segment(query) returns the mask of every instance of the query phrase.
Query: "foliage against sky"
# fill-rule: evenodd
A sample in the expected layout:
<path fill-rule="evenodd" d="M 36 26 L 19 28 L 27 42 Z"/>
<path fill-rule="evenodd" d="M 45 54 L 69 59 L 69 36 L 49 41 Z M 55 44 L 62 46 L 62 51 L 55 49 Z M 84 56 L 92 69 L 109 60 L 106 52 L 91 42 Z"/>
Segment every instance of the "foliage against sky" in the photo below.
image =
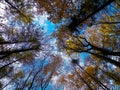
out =
<path fill-rule="evenodd" d="M 1 0 L 0 3 L 0 65 L 0 89 L 3 90 L 10 90 L 8 89 L 17 90 L 64 90 L 119 90 L 120 86 L 120 14 L 120 0 Z"/>

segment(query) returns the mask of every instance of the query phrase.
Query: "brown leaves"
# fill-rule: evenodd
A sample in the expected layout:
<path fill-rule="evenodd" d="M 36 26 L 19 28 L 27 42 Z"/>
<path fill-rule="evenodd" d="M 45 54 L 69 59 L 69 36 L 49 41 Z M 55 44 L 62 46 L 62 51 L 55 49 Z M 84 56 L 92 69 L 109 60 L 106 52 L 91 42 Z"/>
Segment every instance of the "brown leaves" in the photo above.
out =
<path fill-rule="evenodd" d="M 62 58 L 59 56 L 51 56 L 51 61 L 44 67 L 43 72 L 46 76 L 49 72 L 53 72 L 56 73 L 58 68 L 59 68 L 62 62 Z"/>
<path fill-rule="evenodd" d="M 72 11 L 74 11 L 75 13 L 76 9 L 76 4 L 72 2 L 74 1 L 70 0 L 69 1 L 63 0 L 54 0 L 50 1 L 50 0 L 47 1 L 37 0 L 41 7 L 42 5 L 42 8 L 45 8 L 43 9 L 49 13 L 47 14 L 51 14 L 50 15 L 49 19 L 53 22 L 56 23 L 60 21 L 64 18 L 67 18 L 72 15 Z"/>

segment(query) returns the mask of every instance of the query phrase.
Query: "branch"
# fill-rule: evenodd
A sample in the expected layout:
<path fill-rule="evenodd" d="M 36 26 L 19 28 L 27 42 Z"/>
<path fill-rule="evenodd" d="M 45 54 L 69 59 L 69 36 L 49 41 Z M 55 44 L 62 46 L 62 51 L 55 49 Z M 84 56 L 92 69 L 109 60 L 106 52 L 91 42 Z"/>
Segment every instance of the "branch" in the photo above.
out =
<path fill-rule="evenodd" d="M 23 85 L 22 90 L 24 90 L 25 86 L 27 82 L 34 70 L 33 69 L 35 68 L 33 68 L 26 79 Z"/>
<path fill-rule="evenodd" d="M 95 25 L 100 24 L 120 24 L 120 22 L 119 21 L 111 22 L 101 22 L 97 21 L 95 24 Z"/>
<path fill-rule="evenodd" d="M 74 66 L 75 71 L 82 81 L 86 84 L 89 89 L 90 90 L 94 90 L 92 88 L 88 83 L 77 71 L 75 67 Z"/>
<path fill-rule="evenodd" d="M 21 57 L 20 59 L 18 59 L 7 64 L 1 67 L 0 66 L 0 70 L 1 70 L 6 67 L 22 59 Z"/>
<path fill-rule="evenodd" d="M 7 0 L 4 1 L 7 3 L 20 14 L 26 18 L 28 17 L 25 15 L 17 8 Z"/>

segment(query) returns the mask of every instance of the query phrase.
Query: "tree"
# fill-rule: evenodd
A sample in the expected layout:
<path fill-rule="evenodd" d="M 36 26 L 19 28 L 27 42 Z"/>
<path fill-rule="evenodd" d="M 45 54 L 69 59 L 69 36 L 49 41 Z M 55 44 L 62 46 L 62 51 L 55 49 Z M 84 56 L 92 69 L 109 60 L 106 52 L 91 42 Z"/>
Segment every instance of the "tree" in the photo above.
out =
<path fill-rule="evenodd" d="M 8 57 L 13 55 L 14 53 L 14 55 L 18 53 L 20 53 L 22 55 L 21 51 L 22 52 L 25 52 L 27 55 L 26 51 L 36 50 L 36 51 L 40 50 L 41 46 L 41 42 L 38 40 L 42 40 L 43 39 L 42 35 L 44 34 L 40 31 L 39 32 L 39 28 L 38 28 L 31 24 L 31 25 L 26 26 L 22 26 L 18 31 L 17 28 L 8 28 L 8 30 L 5 30 L 4 35 L 6 35 L 1 37 L 5 40 L 2 40 L 0 43 L 0 44 L 2 48 L 1 49 L 0 54 L 0 58 L 3 59 L 8 58 Z"/>
<path fill-rule="evenodd" d="M 101 89 L 105 90 L 109 90 L 111 83 L 115 85 L 119 85 L 120 81 L 116 78 L 119 78 L 119 69 L 120 65 L 119 58 L 120 58 L 119 37 L 120 28 L 119 21 L 119 11 L 120 13 L 119 6 L 119 1 L 111 0 L 46 0 L 48 1 L 40 0 L 30 0 L 32 1 L 24 0 L 26 1 L 18 0 L 2 0 L 0 3 L 4 4 L 5 8 L 2 9 L 6 10 L 2 18 L 7 19 L 7 23 L 0 23 L 0 65 L 1 63 L 0 70 L 0 76 L 1 80 L 7 77 L 10 81 L 6 84 L 0 81 L 0 87 L 3 89 L 12 84 L 14 85 L 15 90 L 28 89 L 28 90 L 33 89 L 39 89 L 43 90 L 47 89 L 48 84 L 52 87 L 52 77 L 57 77 L 55 86 L 60 85 L 60 89 L 65 88 L 70 89 L 70 86 L 74 90 L 83 89 L 88 90 Z M 71 63 L 66 63 L 73 68 L 67 69 L 68 72 L 64 74 L 63 67 L 65 71 L 65 63 L 59 55 L 51 51 L 55 50 L 48 41 L 46 44 L 46 39 L 51 40 L 45 36 L 40 27 L 34 24 L 34 16 L 38 18 L 38 14 L 42 14 L 47 11 L 48 19 L 52 22 L 57 23 L 58 27 L 57 28 L 58 30 L 53 33 L 51 37 L 56 38 L 57 49 L 57 53 L 62 52 L 62 54 L 68 55 L 69 59 L 71 59 Z M 16 72 L 13 64 L 17 62 L 23 65 L 21 69 Z M 83 53 L 86 54 L 86 60 L 78 60 Z M 74 59 L 75 55 L 72 55 L 77 53 L 78 59 Z"/>
<path fill-rule="evenodd" d="M 84 0 L 78 1 L 80 0 L 71 1 L 73 0 L 65 1 L 67 0 L 59 1 L 53 0 L 52 2 L 50 1 L 43 1 L 37 0 L 39 4 L 40 4 L 42 8 L 50 14 L 50 20 L 56 23 L 60 21 L 64 18 L 65 20 L 69 20 L 67 19 L 69 18 L 71 22 L 68 25 L 69 30 L 73 32 L 77 30 L 76 29 L 80 24 L 80 26 L 84 23 L 85 25 L 85 23 L 90 25 L 90 24 L 94 23 L 95 17 L 96 19 L 95 15 L 98 13 L 114 1 L 114 0 L 97 1 L 93 0 L 88 0 L 82 1 Z M 74 15 L 73 13 L 74 11 Z M 62 3 L 59 3 L 60 2 Z M 92 8 L 89 8 L 90 7 Z"/>
<path fill-rule="evenodd" d="M 22 75 L 22 71 L 17 72 L 19 73 L 13 73 L 15 72 L 14 68 L 13 63 L 20 62 L 18 63 L 23 63 L 23 64 L 32 62 L 34 60 L 35 56 L 40 49 L 41 47 L 41 43 L 42 42 L 38 41 L 43 39 L 42 35 L 44 34 L 38 29 L 40 28 L 35 27 L 32 23 L 30 26 L 30 24 L 27 26 L 22 26 L 22 27 L 18 29 L 16 28 L 10 27 L 2 28 L 4 29 L 4 33 L 1 35 L 0 48 L 0 65 L 1 63 L 0 70 L 0 78 L 3 79 L 5 78 L 3 77 L 7 77 L 11 79 L 11 81 L 7 84 L 2 86 L 2 88 L 6 88 L 5 87 L 13 82 L 17 81 L 17 80 L 22 78 L 21 76 L 19 79 L 19 75 Z"/>
<path fill-rule="evenodd" d="M 76 12 L 77 14 L 76 8 L 76 4 L 78 6 L 80 3 L 80 1 L 74 0 L 76 1 L 68 0 L 70 1 L 62 0 L 55 0 L 49 1 L 51 0 L 46 1 L 42 0 L 37 0 L 37 1 L 41 8 L 43 8 L 43 11 L 47 11 L 47 12 L 50 16 L 49 18 L 52 22 L 56 23 L 60 21 L 64 18 L 70 18 L 68 17 L 72 15 L 72 12 Z"/>
<path fill-rule="evenodd" d="M 29 1 L 15 0 L 10 1 L 8 0 L 3 0 L 3 3 L 5 3 L 6 10 L 5 8 L 6 12 L 7 15 L 5 16 L 10 15 L 12 15 L 10 16 L 14 19 L 17 19 L 23 21 L 25 23 L 31 23 L 34 16 L 32 13 L 34 12 L 30 10 L 34 7 L 35 7 L 34 4 L 33 0 L 32 0 L 28 2 Z"/>
<path fill-rule="evenodd" d="M 55 36 L 57 38 L 57 42 L 59 49 L 65 51 L 72 60 L 71 54 L 74 53 L 85 53 L 89 55 L 94 59 L 93 63 L 97 62 L 98 63 L 102 63 L 98 65 L 102 65 L 106 68 L 105 72 L 108 72 L 111 73 L 110 67 L 112 67 L 113 70 L 115 70 L 114 67 L 119 68 L 120 66 L 119 59 L 120 55 L 119 44 L 119 15 L 117 14 L 119 11 L 119 9 L 116 9 L 115 3 L 111 3 L 115 0 L 106 0 L 103 5 L 103 1 L 100 5 L 96 4 L 100 1 L 96 2 L 94 0 L 96 6 L 94 6 L 94 4 L 92 9 L 90 8 L 89 10 L 89 5 L 92 5 L 93 3 L 84 3 L 86 4 L 88 8 L 84 10 L 84 12 L 83 17 L 81 13 L 79 16 L 79 17 L 76 15 L 72 16 L 71 21 L 68 25 L 69 26 L 65 26 L 63 23 L 60 27 L 59 30 L 54 33 L 53 36 Z M 106 7 L 111 5 L 115 10 L 114 12 L 109 10 L 108 11 L 107 13 L 104 13 L 105 7 Z M 92 24 L 89 26 L 92 26 L 86 29 L 86 25 L 84 28 L 87 30 L 83 31 L 79 31 L 84 27 L 81 27 L 87 24 Z M 107 84 L 109 81 L 109 80 L 107 77 L 107 80 L 104 77 L 104 81 L 105 83 L 105 80 L 108 81 Z M 99 83 L 99 85 L 102 85 L 103 88 L 105 86 L 101 84 L 104 83 L 103 82 Z M 106 77 L 112 76 L 113 74 L 109 76 L 107 76 L 109 74 L 107 73 L 106 73 Z M 98 18 L 95 17 L 98 16 L 100 15 L 102 15 Z M 112 78 L 116 81 L 114 77 L 110 77 Z M 97 21 L 99 25 L 96 25 Z M 90 80 L 93 84 L 93 78 L 92 81 Z M 97 6 L 98 6 L 98 8 L 94 8 Z M 74 63 L 78 62 L 74 60 L 75 61 Z M 88 75 L 90 78 L 91 79 L 90 75 Z M 98 81 L 95 81 L 96 84 L 96 82 L 98 83 Z M 114 75 L 117 77 L 119 76 Z M 84 4 L 83 5 L 85 8 Z M 98 15 L 99 12 L 100 14 Z M 87 2 L 87 0 L 85 1 Z M 90 71 L 89 73 L 91 73 Z M 82 8 L 82 5 L 81 6 Z M 113 14 L 110 14 L 111 13 Z M 103 70 L 104 72 L 104 69 Z M 99 76 L 99 73 L 98 74 Z M 99 81 L 99 78 L 98 79 Z"/>
<path fill-rule="evenodd" d="M 45 90 L 49 84 L 51 80 L 51 79 L 54 75 L 54 74 L 60 66 L 60 65 L 62 61 L 61 62 L 61 57 L 57 56 L 52 56 L 51 59 L 47 65 L 44 63 L 46 63 L 46 59 L 48 58 L 46 54 L 43 61 L 41 61 L 41 64 L 37 66 L 39 67 L 34 67 L 34 71 L 32 70 L 29 74 L 27 78 L 24 82 L 23 85 L 20 81 L 20 85 L 21 83 L 22 85 L 22 87 L 19 87 L 23 89 L 28 88 L 28 90 L 33 89 L 40 88 L 41 90 Z"/>

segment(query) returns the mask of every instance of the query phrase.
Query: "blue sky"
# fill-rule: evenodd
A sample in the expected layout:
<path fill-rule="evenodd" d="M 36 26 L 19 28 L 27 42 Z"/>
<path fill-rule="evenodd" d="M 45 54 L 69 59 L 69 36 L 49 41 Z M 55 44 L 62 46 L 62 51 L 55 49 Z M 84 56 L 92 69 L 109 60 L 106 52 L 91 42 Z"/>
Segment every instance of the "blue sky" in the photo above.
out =
<path fill-rule="evenodd" d="M 36 19 L 35 17 L 35 24 L 37 24 L 41 27 L 44 28 L 44 33 L 45 31 L 48 36 L 51 35 L 55 30 L 56 32 L 56 26 L 58 25 L 51 22 L 47 19 L 48 15 L 46 13 L 42 15 L 37 17 Z M 82 53 L 82 55 L 81 53 L 79 57 L 81 61 L 83 64 L 84 62 L 84 61 L 87 56 L 87 54 L 86 53 Z M 65 60 L 66 58 L 66 62 L 67 64 L 70 59 L 67 55 L 66 55 L 62 54 L 61 55 Z M 52 43 L 54 46 L 55 42 L 56 41 L 51 41 L 51 45 Z"/>
<path fill-rule="evenodd" d="M 48 35 L 52 34 L 55 30 L 56 26 L 56 25 L 51 22 L 47 19 L 48 15 L 45 13 L 42 15 L 40 15 L 35 18 L 34 21 L 35 24 L 43 28 L 44 32 Z"/>

